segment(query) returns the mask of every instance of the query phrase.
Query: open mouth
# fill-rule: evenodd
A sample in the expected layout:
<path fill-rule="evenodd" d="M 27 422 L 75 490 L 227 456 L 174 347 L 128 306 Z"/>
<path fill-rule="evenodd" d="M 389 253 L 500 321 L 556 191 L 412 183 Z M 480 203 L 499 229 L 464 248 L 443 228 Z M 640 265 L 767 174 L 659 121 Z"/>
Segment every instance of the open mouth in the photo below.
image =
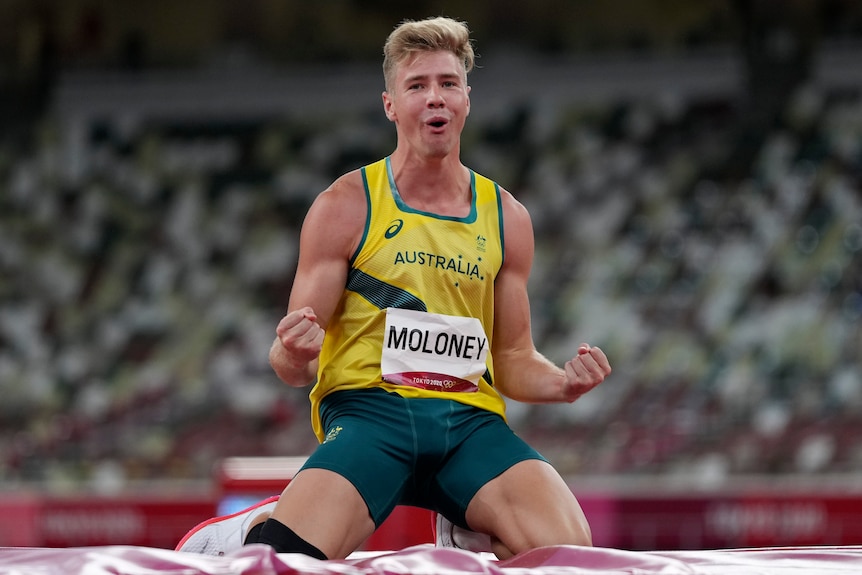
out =
<path fill-rule="evenodd" d="M 443 127 L 446 126 L 447 122 L 445 119 L 439 118 L 435 118 L 428 121 L 427 124 L 428 125 L 434 128 L 438 129 Z"/>

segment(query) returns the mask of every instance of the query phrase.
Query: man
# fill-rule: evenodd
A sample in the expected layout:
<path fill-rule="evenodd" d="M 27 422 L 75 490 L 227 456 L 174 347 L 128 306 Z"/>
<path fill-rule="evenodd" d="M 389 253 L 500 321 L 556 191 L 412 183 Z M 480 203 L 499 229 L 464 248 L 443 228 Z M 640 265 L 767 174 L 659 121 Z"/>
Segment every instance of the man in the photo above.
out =
<path fill-rule="evenodd" d="M 489 535 L 493 550 L 501 559 L 539 546 L 558 544 L 591 545 L 590 528 L 575 497 L 554 468 L 506 425 L 504 396 L 524 402 L 572 402 L 604 380 L 612 371 L 602 350 L 583 343 L 562 369 L 539 354 L 532 342 L 527 284 L 535 246 L 529 213 L 507 192 L 460 162 L 460 137 L 471 108 L 466 74 L 473 68 L 474 54 L 466 24 L 445 17 L 404 22 L 391 33 L 384 47 L 384 112 L 396 127 L 397 145 L 391 156 L 340 177 L 313 202 L 302 227 L 298 268 L 286 315 L 279 323 L 269 357 L 276 374 L 290 386 L 305 386 L 317 379 L 311 394 L 313 428 L 321 443 L 280 496 L 231 518 L 213 519 L 184 538 L 185 548 L 220 550 L 239 543 L 267 543 L 280 552 L 300 552 L 323 559 L 345 558 L 361 544 L 399 503 L 434 509 L 456 527 Z"/>

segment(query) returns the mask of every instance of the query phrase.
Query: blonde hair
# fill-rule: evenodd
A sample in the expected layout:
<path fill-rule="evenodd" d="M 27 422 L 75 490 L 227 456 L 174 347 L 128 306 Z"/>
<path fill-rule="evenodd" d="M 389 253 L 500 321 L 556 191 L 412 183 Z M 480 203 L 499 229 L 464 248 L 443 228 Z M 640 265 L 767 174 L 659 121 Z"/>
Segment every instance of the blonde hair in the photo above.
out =
<path fill-rule="evenodd" d="M 418 21 L 406 20 L 396 27 L 386 40 L 384 47 L 383 74 L 387 90 L 394 79 L 395 69 L 399 64 L 417 52 L 444 50 L 452 52 L 464 65 L 465 74 L 471 71 L 474 65 L 475 56 L 469 29 L 466 23 L 446 17 L 434 17 Z"/>

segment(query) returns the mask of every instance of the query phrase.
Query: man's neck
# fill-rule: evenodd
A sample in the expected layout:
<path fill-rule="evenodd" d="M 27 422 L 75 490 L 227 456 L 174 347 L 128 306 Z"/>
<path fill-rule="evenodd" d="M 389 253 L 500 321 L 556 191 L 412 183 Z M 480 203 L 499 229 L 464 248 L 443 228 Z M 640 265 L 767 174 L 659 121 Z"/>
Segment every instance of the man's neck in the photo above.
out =
<path fill-rule="evenodd" d="M 428 209 L 435 205 L 438 209 L 448 207 L 457 211 L 471 202 L 469 170 L 462 164 L 457 156 L 450 155 L 442 158 L 405 157 L 396 151 L 390 158 L 393 176 L 402 199 L 413 207 L 420 209 Z"/>

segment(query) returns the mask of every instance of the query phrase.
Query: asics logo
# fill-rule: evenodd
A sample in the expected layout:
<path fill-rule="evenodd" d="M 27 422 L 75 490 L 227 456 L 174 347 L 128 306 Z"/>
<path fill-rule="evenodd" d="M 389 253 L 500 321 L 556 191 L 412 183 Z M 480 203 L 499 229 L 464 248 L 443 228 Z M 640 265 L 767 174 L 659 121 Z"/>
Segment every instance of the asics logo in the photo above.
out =
<path fill-rule="evenodd" d="M 399 219 L 394 219 L 391 223 L 384 234 L 386 239 L 391 239 L 397 235 L 401 230 L 404 224 L 403 220 Z"/>

